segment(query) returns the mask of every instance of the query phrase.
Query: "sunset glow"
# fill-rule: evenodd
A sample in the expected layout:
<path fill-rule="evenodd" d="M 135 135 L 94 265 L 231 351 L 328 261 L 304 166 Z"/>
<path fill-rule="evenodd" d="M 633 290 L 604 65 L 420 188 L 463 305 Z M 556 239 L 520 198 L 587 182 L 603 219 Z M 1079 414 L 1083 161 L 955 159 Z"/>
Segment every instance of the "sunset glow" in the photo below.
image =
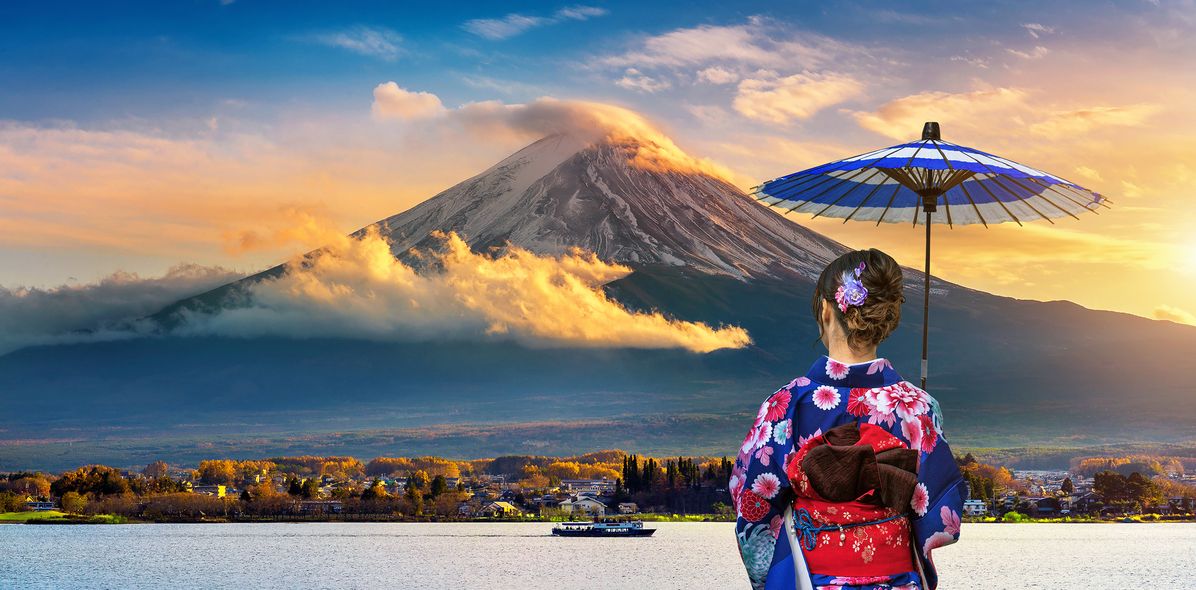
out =
<path fill-rule="evenodd" d="M 1072 300 L 1086 306 L 1190 323 L 1196 310 L 1196 245 L 1192 242 L 1196 139 L 1196 20 L 1189 2 L 1102 5 L 987 7 L 957 15 L 860 3 L 838 3 L 825 11 L 764 4 L 677 10 L 614 2 L 559 18 L 510 19 L 505 12 L 481 6 L 389 8 L 351 14 L 214 1 L 112 15 L 99 7 L 79 6 L 67 24 L 47 6 L 7 7 L 0 61 L 8 81 L 0 91 L 0 283 L 7 288 L 91 284 L 117 270 L 157 277 L 181 262 L 254 273 L 313 245 L 304 220 L 319 219 L 335 236 L 407 209 L 548 133 L 564 131 L 634 137 L 642 143 L 630 157 L 639 165 L 705 171 L 747 189 L 765 179 L 917 136 L 923 120 L 940 121 L 945 139 L 1007 156 L 1097 190 L 1113 201 L 1113 209 L 1075 219 L 996 227 L 945 228 L 936 234 L 935 274 L 968 286 L 1015 297 Z M 884 248 L 908 266 L 920 267 L 921 239 L 916 229 L 794 217 L 797 221 L 850 246 Z M 1150 289 L 1166 274 L 1167 289 Z"/>

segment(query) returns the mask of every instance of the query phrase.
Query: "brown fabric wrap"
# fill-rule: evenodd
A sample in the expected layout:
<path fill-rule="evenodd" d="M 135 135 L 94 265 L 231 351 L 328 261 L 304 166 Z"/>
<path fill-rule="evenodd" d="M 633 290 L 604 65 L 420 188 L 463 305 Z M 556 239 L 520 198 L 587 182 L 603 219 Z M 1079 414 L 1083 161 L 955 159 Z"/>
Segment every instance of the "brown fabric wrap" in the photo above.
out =
<path fill-rule="evenodd" d="M 858 423 L 852 422 L 829 430 L 824 436 L 827 443 L 810 449 L 802 461 L 801 468 L 806 473 L 813 488 L 821 497 L 834 502 L 849 502 L 859 499 L 865 503 L 888 507 L 900 512 L 907 510 L 917 481 L 916 475 L 918 452 L 907 448 L 895 448 L 876 453 L 871 445 L 859 445 L 860 437 Z M 865 495 L 874 489 L 876 493 Z"/>

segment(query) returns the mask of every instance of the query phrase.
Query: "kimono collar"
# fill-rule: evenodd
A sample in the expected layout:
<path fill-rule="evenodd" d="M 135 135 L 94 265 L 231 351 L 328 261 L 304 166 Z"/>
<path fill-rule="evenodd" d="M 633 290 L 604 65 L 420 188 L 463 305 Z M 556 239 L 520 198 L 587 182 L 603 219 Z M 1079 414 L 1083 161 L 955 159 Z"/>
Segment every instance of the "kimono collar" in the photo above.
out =
<path fill-rule="evenodd" d="M 902 381 L 901 377 L 895 370 L 887 359 L 880 358 L 861 363 L 848 364 L 837 361 L 824 355 L 816 361 L 807 373 L 807 377 L 813 382 L 837 387 L 858 388 L 871 388 L 887 386 Z"/>

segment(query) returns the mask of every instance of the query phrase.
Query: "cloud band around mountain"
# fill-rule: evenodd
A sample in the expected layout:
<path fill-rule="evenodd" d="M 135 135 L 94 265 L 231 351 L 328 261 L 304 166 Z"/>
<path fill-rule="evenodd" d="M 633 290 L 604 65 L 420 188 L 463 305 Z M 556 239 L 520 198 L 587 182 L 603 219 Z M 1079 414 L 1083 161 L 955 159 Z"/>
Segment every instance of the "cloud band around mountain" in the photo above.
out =
<path fill-rule="evenodd" d="M 751 342 L 747 332 L 737 327 L 716 327 L 668 318 L 659 313 L 632 312 L 607 296 L 601 286 L 632 273 L 630 268 L 598 260 L 593 254 L 576 251 L 558 257 L 541 256 L 515 246 L 496 256 L 474 253 L 457 234 L 443 235 L 442 249 L 418 255 L 429 270 L 419 271 L 394 257 L 388 242 L 372 229 L 358 238 L 343 237 L 312 255 L 291 261 L 282 275 L 251 285 L 248 305 L 215 313 L 186 313 L 182 334 L 245 337 L 276 335 L 292 337 L 342 337 L 406 341 L 449 340 L 512 340 L 531 347 L 594 347 L 681 348 L 701 354 L 722 348 L 741 348 Z"/>

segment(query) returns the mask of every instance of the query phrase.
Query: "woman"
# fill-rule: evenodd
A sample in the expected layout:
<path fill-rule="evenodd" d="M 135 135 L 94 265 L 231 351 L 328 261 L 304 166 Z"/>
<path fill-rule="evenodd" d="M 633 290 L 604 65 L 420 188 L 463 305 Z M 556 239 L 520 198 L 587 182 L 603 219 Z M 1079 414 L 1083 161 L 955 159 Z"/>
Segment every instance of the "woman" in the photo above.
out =
<path fill-rule="evenodd" d="M 942 434 L 942 420 L 936 400 L 903 379 L 887 360 L 876 357 L 877 346 L 897 328 L 904 299 L 902 271 L 892 257 L 876 249 L 849 252 L 829 264 L 816 283 L 812 309 L 828 354 L 818 359 L 804 376 L 798 377 L 766 399 L 740 450 L 729 485 L 738 516 L 736 531 L 741 554 L 754 588 L 839 590 L 934 589 L 938 582 L 930 551 L 958 539 L 964 489 L 956 462 Z"/>

